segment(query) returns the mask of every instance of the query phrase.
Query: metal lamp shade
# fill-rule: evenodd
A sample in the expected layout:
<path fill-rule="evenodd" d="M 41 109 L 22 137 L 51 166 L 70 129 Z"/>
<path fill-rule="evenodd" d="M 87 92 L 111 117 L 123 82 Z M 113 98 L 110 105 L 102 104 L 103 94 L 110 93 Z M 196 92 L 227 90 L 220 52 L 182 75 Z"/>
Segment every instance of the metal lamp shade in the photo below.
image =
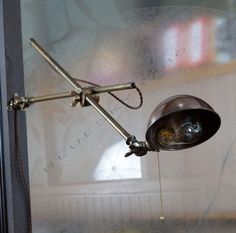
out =
<path fill-rule="evenodd" d="M 176 95 L 178 96 L 173 96 L 165 100 L 157 106 L 151 115 L 150 118 L 146 135 L 146 139 L 148 146 L 151 151 L 162 150 L 179 150 L 189 148 L 199 144 L 207 140 L 211 137 L 216 133 L 220 126 L 221 122 L 219 115 L 212 109 L 212 107 L 202 100 L 196 97 L 188 95 Z"/>

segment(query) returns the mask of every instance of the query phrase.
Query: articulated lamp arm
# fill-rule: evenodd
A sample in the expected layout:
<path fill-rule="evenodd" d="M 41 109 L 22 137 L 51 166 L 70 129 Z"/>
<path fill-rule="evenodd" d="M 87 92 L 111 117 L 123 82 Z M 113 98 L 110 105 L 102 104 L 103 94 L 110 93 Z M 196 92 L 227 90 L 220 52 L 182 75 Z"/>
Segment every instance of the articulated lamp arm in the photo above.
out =
<path fill-rule="evenodd" d="M 145 155 L 148 151 L 171 150 L 179 150 L 192 147 L 204 142 L 214 135 L 220 127 L 221 121 L 219 115 L 215 112 L 211 106 L 204 101 L 196 97 L 189 95 L 181 95 L 173 96 L 165 100 L 158 105 L 151 115 L 146 134 L 146 141 L 138 141 L 135 136 L 129 134 L 98 102 L 98 98 L 96 94 L 113 91 L 137 88 L 134 83 L 130 83 L 107 86 L 101 87 L 95 86 L 84 88 L 59 65 L 34 39 L 30 39 L 30 43 L 43 57 L 55 71 L 73 86 L 74 90 L 63 93 L 51 94 L 46 96 L 32 97 L 20 97 L 16 94 L 9 103 L 8 108 L 11 110 L 23 110 L 30 106 L 33 103 L 63 98 L 73 97 L 72 107 L 79 103 L 80 103 L 82 107 L 90 105 L 94 107 L 112 126 L 125 140 L 131 151 L 125 154 L 126 157 L 132 154 L 139 156 Z"/>
<path fill-rule="evenodd" d="M 134 153 L 138 156 L 142 156 L 147 153 L 148 149 L 146 142 L 141 142 L 137 140 L 135 136 L 130 134 L 98 103 L 99 98 L 95 95 L 106 92 L 117 91 L 136 88 L 135 83 L 129 83 L 114 85 L 99 87 L 92 87 L 84 88 L 59 65 L 35 40 L 31 38 L 30 42 L 32 46 L 36 49 L 55 71 L 74 87 L 76 89 L 69 92 L 59 93 L 42 96 L 36 97 L 21 97 L 16 94 L 14 96 L 10 101 L 8 105 L 8 110 L 24 110 L 34 103 L 64 98 L 73 97 L 73 101 L 71 105 L 74 106 L 80 103 L 82 107 L 90 105 L 96 109 L 98 113 L 102 115 L 122 137 L 126 140 L 126 144 L 129 145 L 130 151 L 125 155 L 126 157 Z"/>

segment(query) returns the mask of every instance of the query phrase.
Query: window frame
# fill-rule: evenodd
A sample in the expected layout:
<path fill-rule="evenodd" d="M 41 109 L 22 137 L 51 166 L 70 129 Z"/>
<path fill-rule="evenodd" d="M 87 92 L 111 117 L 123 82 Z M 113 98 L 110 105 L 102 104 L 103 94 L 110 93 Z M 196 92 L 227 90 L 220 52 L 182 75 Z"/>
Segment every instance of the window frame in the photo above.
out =
<path fill-rule="evenodd" d="M 14 93 L 19 93 L 20 95 L 24 95 L 24 83 L 23 66 L 22 45 L 21 22 L 21 17 L 20 0 L 0 0 L 0 63 L 1 67 L 0 72 L 1 84 L 0 88 L 1 100 L 0 108 L 1 132 L 0 173 L 0 209 L 1 213 L 0 217 L 1 225 L 0 229 L 2 233 L 29 233 L 31 230 L 27 228 L 26 219 L 31 226 L 31 214 L 27 213 L 25 193 L 22 190 L 21 184 L 17 174 L 15 158 L 15 146 L 14 113 L 7 110 L 7 103 L 12 97 Z M 19 111 L 18 116 L 18 138 L 19 148 L 21 152 L 21 156 L 23 167 L 24 176 L 26 177 L 26 183 L 29 184 L 28 161 L 26 131 L 26 120 L 25 113 Z"/>

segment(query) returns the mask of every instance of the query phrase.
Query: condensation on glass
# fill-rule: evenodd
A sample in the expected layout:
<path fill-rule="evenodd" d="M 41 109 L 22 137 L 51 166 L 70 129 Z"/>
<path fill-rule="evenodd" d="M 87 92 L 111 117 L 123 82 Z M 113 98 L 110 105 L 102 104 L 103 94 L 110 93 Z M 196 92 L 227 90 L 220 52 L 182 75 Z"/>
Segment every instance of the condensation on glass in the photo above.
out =
<path fill-rule="evenodd" d="M 218 133 L 211 139 L 202 145 L 182 151 L 160 153 L 160 172 L 162 188 L 162 203 L 160 192 L 160 178 L 158 174 L 158 158 L 156 153 L 150 152 L 144 157 L 123 157 L 128 149 L 123 140 L 93 108 L 70 107 L 72 100 L 66 99 L 32 105 L 27 111 L 27 122 L 33 229 L 34 233 L 94 233 L 183 232 L 228 233 L 235 232 L 236 226 L 236 181 L 235 177 L 236 165 L 235 153 L 236 129 L 235 119 L 236 111 L 236 59 L 236 0 L 209 1 L 174 1 L 157 1 L 93 0 L 21 0 L 25 79 L 26 96 L 35 96 L 72 90 L 70 86 L 50 68 L 27 42 L 31 37 L 35 38 L 73 77 L 104 85 L 134 81 L 142 90 L 144 98 L 144 105 L 140 110 L 134 111 L 127 108 L 108 95 L 103 94 L 100 98 L 100 102 L 131 134 L 135 134 L 140 140 L 144 139 L 148 119 L 155 106 L 170 95 L 187 94 L 196 96 L 208 102 L 222 118 L 222 125 Z M 133 91 L 126 91 L 117 94 L 125 101 L 134 105 L 138 103 L 140 97 Z M 195 131 L 198 127 L 193 123 L 192 127 Z"/>

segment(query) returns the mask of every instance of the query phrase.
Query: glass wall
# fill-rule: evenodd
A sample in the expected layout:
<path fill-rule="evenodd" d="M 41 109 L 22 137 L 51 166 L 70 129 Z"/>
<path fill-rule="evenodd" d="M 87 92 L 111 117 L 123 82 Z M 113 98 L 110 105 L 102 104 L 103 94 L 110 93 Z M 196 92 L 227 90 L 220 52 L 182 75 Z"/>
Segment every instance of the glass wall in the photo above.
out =
<path fill-rule="evenodd" d="M 208 102 L 220 115 L 222 122 L 221 128 L 215 136 L 205 143 L 187 150 L 168 152 L 150 152 L 144 157 L 131 156 L 124 158 L 128 148 L 123 139 L 92 107 L 71 106 L 72 98 L 34 104 L 27 111 L 27 124 L 33 227 L 35 233 L 77 233 L 180 232 L 228 232 L 235 232 L 236 224 L 236 205 L 234 199 L 236 192 L 236 180 L 234 176 L 236 169 L 235 151 L 236 129 L 235 119 L 236 109 L 236 94 L 234 88 L 236 84 L 236 0 L 209 1 L 188 1 L 116 0 L 21 0 L 25 82 L 26 96 L 33 96 L 72 91 L 72 87 L 50 67 L 28 42 L 32 37 L 50 53 L 65 70 L 75 78 L 102 85 L 108 85 L 133 81 L 142 90 L 144 103 L 141 109 L 133 110 L 123 105 L 111 96 L 106 94 L 100 94 L 100 104 L 131 133 L 141 140 L 145 140 L 145 132 L 150 113 L 165 98 L 179 94 L 188 94 L 196 96 Z M 120 99 L 133 106 L 138 106 L 140 99 L 139 94 L 134 90 L 115 92 Z M 83 87 L 89 83 L 81 83 Z"/>

